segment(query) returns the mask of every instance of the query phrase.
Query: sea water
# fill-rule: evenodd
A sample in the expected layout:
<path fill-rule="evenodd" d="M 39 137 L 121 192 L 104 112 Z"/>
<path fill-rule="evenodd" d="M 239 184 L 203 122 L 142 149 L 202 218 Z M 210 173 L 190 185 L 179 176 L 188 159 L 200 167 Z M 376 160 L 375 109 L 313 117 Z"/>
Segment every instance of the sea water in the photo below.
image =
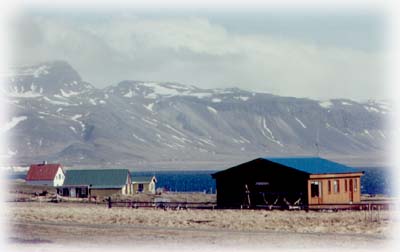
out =
<path fill-rule="evenodd" d="M 216 186 L 214 178 L 210 175 L 218 171 L 207 171 L 202 170 L 198 171 L 141 171 L 134 171 L 131 173 L 135 176 L 156 176 L 157 182 L 156 187 L 166 191 L 179 192 L 191 192 L 214 193 L 216 192 Z M 392 176 L 390 169 L 379 167 L 370 167 L 368 168 L 358 168 L 365 173 L 364 174 L 361 179 L 361 192 L 364 194 L 376 195 L 377 194 L 382 194 L 390 196 L 395 196 L 393 194 L 394 176 Z M 13 173 L 8 176 L 11 179 L 24 179 L 26 175 L 25 171 L 24 172 Z"/>
<path fill-rule="evenodd" d="M 134 172 L 135 176 L 156 176 L 157 180 L 157 188 L 161 188 L 168 191 L 179 192 L 196 192 L 215 193 L 216 188 L 215 181 L 210 175 L 218 171 L 156 171 L 154 172 Z M 364 174 L 361 179 L 361 190 L 362 194 L 368 194 L 373 195 L 382 194 L 392 196 L 393 192 L 392 187 L 393 183 L 391 173 L 389 169 L 380 167 L 370 167 L 368 168 L 358 168 L 365 173 Z"/>

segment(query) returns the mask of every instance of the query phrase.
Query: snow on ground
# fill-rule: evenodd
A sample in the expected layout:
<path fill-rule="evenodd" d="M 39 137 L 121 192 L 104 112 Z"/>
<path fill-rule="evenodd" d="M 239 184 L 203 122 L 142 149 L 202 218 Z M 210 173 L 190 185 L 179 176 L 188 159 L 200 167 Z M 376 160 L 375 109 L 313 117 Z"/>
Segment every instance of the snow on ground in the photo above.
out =
<path fill-rule="evenodd" d="M 379 113 L 380 112 L 377 108 L 370 106 L 364 106 L 365 109 L 369 112 L 374 112 Z"/>
<path fill-rule="evenodd" d="M 207 106 L 207 108 L 211 113 L 218 114 L 218 111 L 214 108 L 210 106 Z"/>
<path fill-rule="evenodd" d="M 45 96 L 44 95 L 43 99 L 52 104 L 57 105 L 70 106 L 75 104 L 71 104 L 67 102 L 60 101 L 56 101 L 49 98 Z"/>
<path fill-rule="evenodd" d="M 141 118 L 143 121 L 149 124 L 154 126 L 158 126 L 158 124 L 154 122 L 149 120 L 150 119 Z"/>
<path fill-rule="evenodd" d="M 240 140 L 241 138 L 244 142 L 248 143 L 251 143 L 251 141 L 247 139 L 242 136 L 240 136 Z"/>
<path fill-rule="evenodd" d="M 134 94 L 134 92 L 130 89 L 129 89 L 128 93 L 124 94 L 123 96 L 128 98 L 132 98 Z"/>
<path fill-rule="evenodd" d="M 182 136 L 187 136 L 185 134 L 176 129 L 170 125 L 169 124 L 165 124 L 166 127 L 177 133 Z"/>
<path fill-rule="evenodd" d="M 210 97 L 212 94 L 213 93 L 199 92 L 198 93 L 194 93 L 186 94 L 187 95 L 196 97 L 200 99 L 207 97 Z"/>
<path fill-rule="evenodd" d="M 239 99 L 243 101 L 246 101 L 250 98 L 245 96 L 240 96 L 238 97 L 234 97 L 235 99 Z"/>
<path fill-rule="evenodd" d="M 72 115 L 71 120 L 77 121 L 77 119 L 82 117 L 82 115 L 80 114 L 78 114 L 73 116 Z"/>
<path fill-rule="evenodd" d="M 373 137 L 367 129 L 364 129 L 363 133 L 373 138 Z"/>
<path fill-rule="evenodd" d="M 72 91 L 66 92 L 62 89 L 60 89 L 60 91 L 62 95 L 63 96 L 69 98 L 67 97 L 75 96 L 79 94 L 80 94 L 80 92 L 76 92 Z"/>
<path fill-rule="evenodd" d="M 144 139 L 139 137 L 133 133 L 132 132 L 132 136 L 138 140 L 142 142 L 146 142 Z"/>
<path fill-rule="evenodd" d="M 187 86 L 174 85 L 174 84 L 163 85 L 158 83 L 142 83 L 142 85 L 146 87 L 151 88 L 153 92 L 146 95 L 145 98 L 155 99 L 159 96 L 165 96 L 169 97 L 174 96 L 189 96 L 196 97 L 201 99 L 202 98 L 211 96 L 214 93 L 210 92 L 204 91 L 195 92 L 193 87 Z"/>
<path fill-rule="evenodd" d="M 261 132 L 266 138 L 275 143 L 281 146 L 283 146 L 283 145 L 280 141 L 275 138 L 271 130 L 267 127 L 266 120 L 265 118 L 262 118 L 262 125 Z M 267 136 L 265 132 L 263 131 L 266 130 L 268 132 L 269 136 Z"/>
<path fill-rule="evenodd" d="M 301 120 L 296 117 L 295 118 L 295 119 L 303 128 L 307 128 Z"/>
<path fill-rule="evenodd" d="M 96 101 L 94 99 L 90 98 L 89 101 L 92 105 L 97 105 Z"/>
<path fill-rule="evenodd" d="M 213 98 L 212 101 L 214 103 L 218 103 L 222 101 L 221 99 L 217 98 Z"/>
<path fill-rule="evenodd" d="M 82 135 L 85 130 L 86 126 L 83 122 L 78 120 L 78 119 L 82 117 L 84 115 L 78 114 L 77 114 L 73 116 L 72 115 L 71 120 L 72 120 L 79 123 L 81 127 L 82 131 Z"/>
<path fill-rule="evenodd" d="M 76 135 L 77 133 L 77 132 L 75 128 L 76 127 L 71 126 L 69 127 Z"/>
<path fill-rule="evenodd" d="M 170 88 L 162 86 L 156 83 L 144 83 L 141 85 L 151 88 L 156 95 L 164 95 L 168 96 L 179 95 L 182 93 L 180 92 L 174 88 Z"/>
<path fill-rule="evenodd" d="M 6 95 L 4 96 L 8 97 L 19 98 L 33 98 L 42 96 L 42 94 L 37 92 L 31 91 L 33 90 L 27 91 L 25 93 L 25 91 L 22 86 L 21 90 L 18 90 L 18 88 L 14 86 L 15 87 L 10 87 L 6 93 L 5 91 Z"/>
<path fill-rule="evenodd" d="M 148 108 L 148 110 L 153 112 L 153 109 L 154 103 L 151 103 L 147 105 L 143 105 L 147 110 Z"/>
<path fill-rule="evenodd" d="M 12 150 L 8 148 L 7 153 L 7 154 L 9 157 L 14 156 L 19 152 L 17 150 L 13 151 Z"/>
<path fill-rule="evenodd" d="M 343 105 L 350 106 L 353 104 L 343 101 L 340 103 Z"/>
<path fill-rule="evenodd" d="M 47 70 L 49 67 L 47 65 L 43 65 L 38 68 L 34 70 L 33 71 L 33 76 L 36 78 L 40 77 L 41 75 L 45 75 L 49 73 Z"/>
<path fill-rule="evenodd" d="M 0 129 L 0 133 L 2 133 L 10 130 L 16 126 L 21 122 L 27 119 L 27 116 L 17 116 L 19 117 L 14 117 L 9 121 L 4 124 L 6 125 L 1 126 Z"/>
<path fill-rule="evenodd" d="M 333 103 L 330 101 L 323 101 L 319 102 L 319 105 L 324 108 L 329 108 L 333 106 Z"/>
<path fill-rule="evenodd" d="M 185 143 L 185 141 L 186 143 L 185 138 L 179 137 L 175 135 L 172 135 L 172 139 L 173 138 L 177 140 L 182 143 Z"/>
<path fill-rule="evenodd" d="M 210 139 L 206 139 L 198 137 L 197 139 L 202 142 L 206 144 L 210 145 L 214 147 L 216 147 L 216 146 Z"/>

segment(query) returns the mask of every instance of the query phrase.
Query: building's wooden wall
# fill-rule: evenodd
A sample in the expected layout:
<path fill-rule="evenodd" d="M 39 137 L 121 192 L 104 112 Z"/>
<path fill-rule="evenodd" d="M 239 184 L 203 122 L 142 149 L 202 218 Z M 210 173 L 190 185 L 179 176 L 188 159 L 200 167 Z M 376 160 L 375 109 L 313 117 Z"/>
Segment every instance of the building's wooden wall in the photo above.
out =
<path fill-rule="evenodd" d="M 346 175 L 337 176 L 333 175 L 319 176 L 315 176 L 308 181 L 308 200 L 309 204 L 341 204 L 358 203 L 361 201 L 360 184 L 360 174 L 350 174 Z M 313 181 L 317 181 L 321 184 L 321 188 L 319 197 L 311 197 L 311 184 Z M 335 193 L 334 186 L 334 181 L 338 181 L 338 191 Z M 347 180 L 347 190 L 345 184 Z M 328 188 L 329 184 L 331 188 Z M 352 186 L 352 188 L 349 187 Z"/>
<path fill-rule="evenodd" d="M 138 193 L 139 187 L 138 189 L 139 185 L 139 184 L 143 184 L 143 191 L 141 192 L 146 193 L 155 193 L 155 184 L 153 180 L 152 182 L 144 183 L 136 183 L 132 184 L 132 189 L 133 193 Z"/>
<path fill-rule="evenodd" d="M 212 176 L 216 179 L 217 199 L 217 206 L 223 208 L 235 208 L 240 207 L 246 204 L 246 191 L 245 187 L 247 184 L 252 207 L 257 207 L 257 205 L 263 205 L 274 204 L 283 205 L 288 201 L 291 205 L 298 201 L 300 205 L 315 204 L 347 204 L 360 202 L 360 182 L 361 172 L 345 174 L 310 174 L 281 166 L 277 164 L 270 164 L 261 160 L 254 160 L 247 163 L 240 165 L 221 173 Z M 311 197 L 311 181 L 318 181 L 321 183 L 320 198 Z M 338 185 L 339 191 L 335 193 L 334 186 L 334 180 L 338 180 Z M 264 187 L 256 186 L 261 183 L 269 184 Z M 328 181 L 331 181 L 331 191 L 328 190 Z M 347 190 L 345 190 L 345 182 L 347 179 Z"/>
<path fill-rule="evenodd" d="M 257 160 L 239 166 L 234 169 L 219 175 L 215 177 L 217 189 L 217 206 L 223 208 L 237 208 L 246 205 L 247 196 L 245 187 L 247 184 L 251 203 L 251 207 L 255 207 L 259 205 L 273 204 L 275 202 L 280 205 L 285 200 L 292 203 L 300 199 L 303 204 L 307 204 L 307 187 L 308 175 L 298 171 L 273 164 L 266 166 L 264 162 Z M 268 186 L 262 187 L 256 185 L 260 183 L 268 183 Z"/>

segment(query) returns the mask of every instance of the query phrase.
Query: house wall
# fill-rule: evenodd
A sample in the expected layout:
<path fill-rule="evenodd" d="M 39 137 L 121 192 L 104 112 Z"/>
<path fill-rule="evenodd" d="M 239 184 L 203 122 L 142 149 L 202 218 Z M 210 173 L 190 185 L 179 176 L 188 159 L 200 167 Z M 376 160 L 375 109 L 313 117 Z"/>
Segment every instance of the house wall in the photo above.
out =
<path fill-rule="evenodd" d="M 64 182 L 65 178 L 65 175 L 62 169 L 60 168 L 62 167 L 59 167 L 57 172 L 54 178 L 53 182 L 53 186 L 62 186 Z"/>
<path fill-rule="evenodd" d="M 153 180 L 152 182 L 144 183 L 136 183 L 132 184 L 133 192 L 134 193 L 138 193 L 139 191 L 139 184 L 143 184 L 143 191 L 141 192 L 146 193 L 155 193 L 155 184 Z"/>
<path fill-rule="evenodd" d="M 341 204 L 358 203 L 361 201 L 360 184 L 360 174 L 348 174 L 346 175 L 336 175 L 315 176 L 311 178 L 308 182 L 308 202 L 310 205 L 315 204 Z M 314 182 L 319 182 L 320 188 L 319 197 L 312 197 L 311 192 L 311 184 Z M 338 190 L 335 191 L 335 181 L 336 181 Z"/>
<path fill-rule="evenodd" d="M 123 195 L 131 195 L 132 193 L 132 188 L 130 184 L 126 184 L 128 185 L 123 186 L 120 193 Z"/>
<path fill-rule="evenodd" d="M 233 169 L 213 177 L 216 179 L 217 199 L 217 206 L 221 208 L 231 208 L 248 207 L 252 208 L 261 205 L 275 204 L 279 205 L 283 205 L 285 200 L 292 204 L 300 199 L 301 204 L 307 204 L 307 187 L 308 175 L 301 172 L 274 164 L 268 164 L 259 160 L 255 160 L 238 166 Z M 250 199 L 250 206 L 248 206 L 249 197 Z M 247 185 L 248 190 L 245 189 Z"/>
<path fill-rule="evenodd" d="M 133 189 L 133 193 L 138 193 L 139 191 L 139 185 L 142 184 L 143 186 L 143 191 L 140 192 L 144 193 L 148 193 L 152 191 L 148 190 L 150 189 L 150 183 L 135 183 L 133 184 L 132 185 Z"/>

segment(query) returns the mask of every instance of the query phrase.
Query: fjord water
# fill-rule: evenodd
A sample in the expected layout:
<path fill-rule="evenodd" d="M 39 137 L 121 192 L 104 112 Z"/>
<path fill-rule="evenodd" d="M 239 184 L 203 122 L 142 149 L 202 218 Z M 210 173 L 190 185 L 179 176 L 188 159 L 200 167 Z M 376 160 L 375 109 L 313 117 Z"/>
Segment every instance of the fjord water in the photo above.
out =
<path fill-rule="evenodd" d="M 215 193 L 216 189 L 215 181 L 210 174 L 217 172 L 216 170 L 212 171 L 196 170 L 198 171 L 135 171 L 131 173 L 135 176 L 156 176 L 157 180 L 156 188 L 162 188 L 167 191 L 176 192 L 192 192 Z M 361 179 L 361 190 L 362 194 L 379 195 L 395 196 L 394 193 L 393 186 L 395 182 L 390 169 L 381 167 L 369 167 L 367 168 L 358 168 L 365 173 L 364 174 Z M 24 179 L 26 175 L 26 172 L 16 172 L 8 175 L 8 179 Z"/>
<path fill-rule="evenodd" d="M 216 189 L 215 181 L 210 175 L 218 171 L 153 171 L 151 172 L 134 172 L 135 176 L 150 176 L 155 175 L 157 179 L 157 188 L 163 188 L 166 190 L 176 192 L 196 192 L 215 193 Z M 373 195 L 382 194 L 390 196 L 393 195 L 393 191 L 392 187 L 395 181 L 392 181 L 391 170 L 387 168 L 377 167 L 369 167 L 367 168 L 358 168 L 365 173 L 363 174 L 361 181 L 361 190 L 362 194 L 368 194 Z"/>

